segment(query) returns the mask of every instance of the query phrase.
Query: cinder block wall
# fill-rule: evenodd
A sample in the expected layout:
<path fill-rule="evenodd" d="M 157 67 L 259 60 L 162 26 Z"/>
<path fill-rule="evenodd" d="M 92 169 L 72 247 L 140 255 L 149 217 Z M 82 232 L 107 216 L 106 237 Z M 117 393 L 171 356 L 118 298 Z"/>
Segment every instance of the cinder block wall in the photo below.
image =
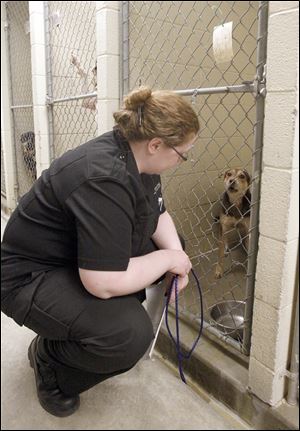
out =
<path fill-rule="evenodd" d="M 260 232 L 255 291 L 252 340 L 249 375 L 249 387 L 258 397 L 271 405 L 276 405 L 285 394 L 287 380 L 284 376 L 289 360 L 291 318 L 294 305 L 294 292 L 298 239 L 298 228 L 299 212 L 298 208 L 299 176 L 298 148 L 299 144 L 298 113 L 298 37 L 298 23 L 299 3 L 295 1 L 270 1 L 269 6 L 269 17 L 267 63 L 267 90 L 265 118 L 260 218 Z"/>
<path fill-rule="evenodd" d="M 39 177 L 42 171 L 48 168 L 50 163 L 49 144 L 49 131 L 46 102 L 47 84 L 46 80 L 45 35 L 45 21 L 44 6 L 43 2 L 39 2 L 29 1 L 30 27 L 30 35 L 32 62 L 31 66 L 32 70 L 32 89 L 34 125 L 36 147 L 37 177 Z"/>
<path fill-rule="evenodd" d="M 112 129 L 114 125 L 113 113 L 119 109 L 119 88 L 120 80 L 119 55 L 120 57 L 119 48 L 120 44 L 119 39 L 119 21 L 120 1 L 96 1 L 96 35 L 97 39 L 96 44 L 97 49 L 98 79 L 98 134 L 100 135 Z"/>

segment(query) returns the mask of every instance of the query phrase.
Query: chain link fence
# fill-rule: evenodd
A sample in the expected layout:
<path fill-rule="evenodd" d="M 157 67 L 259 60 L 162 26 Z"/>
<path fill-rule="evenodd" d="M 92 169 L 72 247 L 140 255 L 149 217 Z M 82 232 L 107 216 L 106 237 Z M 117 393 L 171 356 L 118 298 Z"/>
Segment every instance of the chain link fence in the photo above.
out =
<path fill-rule="evenodd" d="M 204 316 L 206 329 L 244 353 L 249 353 L 249 342 L 252 307 L 258 221 L 257 217 L 259 172 L 256 168 L 261 152 L 261 134 L 257 133 L 256 144 L 254 136 L 257 125 L 262 123 L 263 115 L 257 116 L 257 95 L 254 90 L 257 77 L 257 54 L 260 2 L 172 2 L 143 2 L 123 2 L 123 29 L 122 52 L 123 94 L 144 83 L 155 89 L 167 89 L 176 91 L 183 96 L 188 97 L 199 117 L 200 127 L 199 136 L 189 161 L 181 164 L 162 177 L 166 205 L 186 243 L 186 248 L 194 268 L 199 275 L 204 296 Z M 248 170 L 256 189 L 251 202 L 251 224 L 246 236 L 253 235 L 249 250 L 245 246 L 245 237 L 237 226 L 244 220 L 242 215 L 236 218 L 235 225 L 227 234 L 228 248 L 225 255 L 223 276 L 216 279 L 216 269 L 220 245 L 220 216 L 224 186 L 223 178 L 226 170 L 237 167 Z M 214 27 L 233 21 L 233 60 L 217 65 L 213 51 L 213 35 Z M 199 301 L 196 287 L 191 279 L 190 286 L 181 293 L 180 302 L 181 315 L 191 322 L 199 322 Z M 264 22 L 264 40 L 266 35 L 266 22 Z"/>
<path fill-rule="evenodd" d="M 47 95 L 50 142 L 50 156 L 51 160 L 58 157 L 69 149 L 73 148 L 97 136 L 97 75 L 96 52 L 96 2 L 77 2 L 51 1 L 43 2 L 45 7 L 47 86 Z M 36 178 L 36 161 L 32 90 L 31 52 L 29 14 L 29 2 L 11 2 L 6 2 L 8 34 L 9 69 L 11 88 L 11 104 L 13 131 L 14 157 L 16 176 L 16 195 L 17 200 L 30 189 Z M 2 196 L 5 192 L 5 178 L 2 174 L 1 181 Z M 2 168 L 4 173 L 3 159 Z"/>
<path fill-rule="evenodd" d="M 139 80 L 153 87 L 174 90 L 178 89 L 214 87 L 225 85 L 232 85 L 248 80 L 252 81 L 255 75 L 256 55 L 257 17 L 258 2 L 229 2 L 225 1 L 199 2 L 160 1 L 155 2 L 143 1 L 123 2 L 123 11 L 128 19 L 125 25 L 129 24 L 128 33 L 128 52 L 123 53 L 128 59 L 128 88 L 124 88 L 125 93 L 139 84 Z M 233 21 L 233 48 L 234 56 L 232 61 L 218 65 L 214 58 L 212 46 L 212 36 L 214 27 Z"/>
<path fill-rule="evenodd" d="M 35 139 L 34 138 L 32 95 L 31 51 L 30 42 L 29 15 L 28 2 L 22 1 L 11 1 L 6 3 L 8 27 L 8 38 L 10 69 L 11 83 L 11 105 L 13 120 L 13 128 L 17 184 L 18 184 L 17 197 L 19 198 L 30 189 L 36 177 Z"/>
<path fill-rule="evenodd" d="M 51 159 L 57 158 L 67 150 L 75 147 L 97 136 L 97 76 L 96 53 L 96 2 L 92 1 L 50 1 L 46 2 L 47 51 L 47 72 L 50 115 Z"/>

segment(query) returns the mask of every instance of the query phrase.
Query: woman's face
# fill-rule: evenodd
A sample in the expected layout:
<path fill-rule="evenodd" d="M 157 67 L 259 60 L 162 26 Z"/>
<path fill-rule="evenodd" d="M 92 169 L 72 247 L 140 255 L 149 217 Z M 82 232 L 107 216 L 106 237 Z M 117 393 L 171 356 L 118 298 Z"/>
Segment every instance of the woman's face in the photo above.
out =
<path fill-rule="evenodd" d="M 187 137 L 184 143 L 175 147 L 168 146 L 161 141 L 157 143 L 157 147 L 156 151 L 152 154 L 152 158 L 149 160 L 150 166 L 149 164 L 150 173 L 156 174 L 160 174 L 167 170 L 172 168 L 181 163 L 189 159 L 190 154 L 189 153 L 193 147 L 197 137 L 194 133 L 190 133 Z"/>

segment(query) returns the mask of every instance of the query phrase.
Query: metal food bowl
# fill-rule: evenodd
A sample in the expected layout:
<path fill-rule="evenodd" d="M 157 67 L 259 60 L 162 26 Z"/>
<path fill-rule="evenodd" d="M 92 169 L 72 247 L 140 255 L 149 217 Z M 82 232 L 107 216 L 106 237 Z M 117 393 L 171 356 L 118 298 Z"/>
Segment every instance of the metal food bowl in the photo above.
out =
<path fill-rule="evenodd" d="M 210 316 L 213 321 L 215 326 L 221 331 L 225 334 L 237 340 L 241 341 L 243 338 L 244 321 L 245 303 L 244 301 L 227 300 L 227 301 L 220 302 L 214 305 L 210 311 Z"/>

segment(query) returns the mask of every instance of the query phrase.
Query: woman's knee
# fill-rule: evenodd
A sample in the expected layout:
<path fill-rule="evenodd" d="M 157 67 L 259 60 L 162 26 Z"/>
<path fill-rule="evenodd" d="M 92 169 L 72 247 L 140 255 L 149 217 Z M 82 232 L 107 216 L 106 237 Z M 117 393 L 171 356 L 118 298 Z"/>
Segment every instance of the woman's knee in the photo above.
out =
<path fill-rule="evenodd" d="M 139 315 L 136 315 L 127 325 L 127 329 L 128 337 L 126 338 L 127 350 L 127 357 L 129 362 L 136 363 L 144 354 L 147 350 L 150 344 L 154 337 L 153 328 L 151 321 L 147 313 L 143 307 L 141 307 Z"/>
<path fill-rule="evenodd" d="M 150 318 L 142 305 L 138 304 L 138 306 L 127 315 L 125 314 L 120 320 L 120 331 L 115 338 L 116 354 L 119 354 L 124 366 L 127 367 L 133 366 L 145 353 L 154 337 L 153 328 Z"/>
<path fill-rule="evenodd" d="M 85 351 L 100 358 L 99 363 L 99 372 L 104 372 L 101 368 L 104 364 L 115 369 L 116 367 L 123 368 L 128 368 L 134 365 L 144 354 L 147 350 L 154 336 L 152 324 L 147 313 L 144 308 L 136 298 L 121 299 L 117 298 L 112 303 L 106 302 L 99 307 L 90 307 L 88 319 L 82 313 L 76 324 L 72 329 L 72 338 L 79 340 Z M 94 322 L 92 326 L 90 323 L 84 327 L 80 323 Z M 107 319 L 102 320 L 105 314 Z M 112 313 L 107 313 L 109 308 Z M 119 300 L 121 304 L 118 304 Z"/>

